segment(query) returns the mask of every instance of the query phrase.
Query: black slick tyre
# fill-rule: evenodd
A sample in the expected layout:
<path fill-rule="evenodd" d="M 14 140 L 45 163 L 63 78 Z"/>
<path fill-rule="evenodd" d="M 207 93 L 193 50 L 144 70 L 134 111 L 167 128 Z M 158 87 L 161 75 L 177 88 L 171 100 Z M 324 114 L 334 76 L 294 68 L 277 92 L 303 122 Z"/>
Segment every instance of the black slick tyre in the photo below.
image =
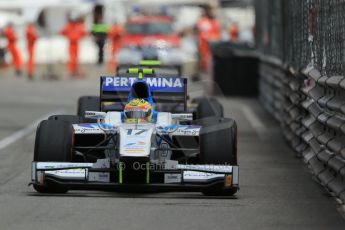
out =
<path fill-rule="evenodd" d="M 197 121 L 197 124 L 202 126 L 200 134 L 200 149 L 199 162 L 200 164 L 221 165 L 237 165 L 237 127 L 236 123 L 233 119 L 225 118 L 216 118 L 207 118 Z M 233 187 L 229 188 L 225 188 L 222 184 L 202 190 L 202 194 L 210 196 L 232 196 L 237 192 L 237 188 Z"/>
<path fill-rule="evenodd" d="M 72 158 L 72 142 L 73 136 L 71 123 L 67 122 L 58 120 L 43 120 L 39 125 L 36 132 L 36 137 L 34 153 L 34 161 L 39 162 L 71 162 Z M 68 188 L 56 184 L 48 183 L 44 185 L 34 185 L 35 190 L 41 193 L 64 193 L 68 191 Z"/>

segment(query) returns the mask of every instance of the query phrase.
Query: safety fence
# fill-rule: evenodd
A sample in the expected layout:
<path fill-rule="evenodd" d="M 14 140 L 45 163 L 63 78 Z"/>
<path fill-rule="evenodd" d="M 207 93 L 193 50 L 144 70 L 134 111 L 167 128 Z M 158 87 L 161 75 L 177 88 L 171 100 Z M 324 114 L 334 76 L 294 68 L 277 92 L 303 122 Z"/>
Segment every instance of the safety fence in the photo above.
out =
<path fill-rule="evenodd" d="M 319 69 L 322 74 L 330 76 L 337 74 L 344 74 L 345 68 L 345 0 L 255 0 L 256 26 L 256 42 L 258 50 L 261 54 L 273 56 L 288 64 L 296 70 L 303 68 L 311 63 Z"/>
<path fill-rule="evenodd" d="M 307 67 L 300 72 L 291 72 L 287 67 L 275 62 L 261 58 L 260 69 L 260 74 L 261 78 L 259 87 L 260 91 L 260 100 L 265 107 L 281 124 L 284 135 L 293 149 L 295 150 L 298 156 L 302 157 L 309 166 L 316 179 L 331 192 L 345 203 L 345 77 L 341 76 L 322 76 L 320 72 L 311 65 Z"/>
<path fill-rule="evenodd" d="M 259 92 L 261 101 L 264 106 L 281 124 L 284 135 L 293 149 L 308 165 L 315 176 L 314 178 L 345 203 L 345 67 L 345 0 L 255 0 L 256 12 L 256 41 L 259 57 Z"/>

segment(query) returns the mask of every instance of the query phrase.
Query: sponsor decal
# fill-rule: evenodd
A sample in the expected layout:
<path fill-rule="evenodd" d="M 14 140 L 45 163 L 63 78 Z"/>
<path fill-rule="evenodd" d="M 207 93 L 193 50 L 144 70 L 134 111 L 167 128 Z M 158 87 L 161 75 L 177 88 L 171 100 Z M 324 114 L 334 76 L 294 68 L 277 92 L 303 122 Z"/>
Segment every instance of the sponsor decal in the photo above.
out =
<path fill-rule="evenodd" d="M 156 128 L 159 133 L 164 134 L 182 135 L 187 136 L 198 136 L 200 131 L 201 126 L 195 126 L 183 125 L 177 126 L 179 125 L 171 125 L 167 126 L 160 126 Z"/>
<path fill-rule="evenodd" d="M 45 174 L 50 175 L 57 177 L 63 178 L 74 179 L 84 179 L 86 175 L 86 170 L 84 169 L 68 169 L 64 170 L 48 171 L 45 171 Z"/>
<path fill-rule="evenodd" d="M 135 147 L 137 145 L 141 146 L 146 144 L 144 143 L 146 142 L 140 141 L 136 142 L 127 143 L 125 146 L 126 147 Z"/>
<path fill-rule="evenodd" d="M 182 181 L 181 177 L 182 179 L 182 175 L 180 174 L 165 174 L 164 177 L 164 183 L 179 183 Z"/>
<path fill-rule="evenodd" d="M 93 182 L 93 181 L 96 182 L 110 182 L 110 177 L 109 173 L 103 172 L 89 172 L 88 181 Z"/>
<path fill-rule="evenodd" d="M 135 148 L 133 149 L 125 149 L 124 152 L 127 153 L 144 153 L 144 149 L 140 148 Z"/>
<path fill-rule="evenodd" d="M 146 150 L 144 148 L 145 146 L 145 142 L 141 141 L 137 141 L 135 142 L 131 142 L 124 145 L 124 152 L 127 153 L 142 153 Z"/>
<path fill-rule="evenodd" d="M 157 130 L 162 133 L 165 134 L 171 133 L 176 131 L 178 128 L 178 126 L 173 124 L 174 125 L 162 126 L 157 127 Z"/>
<path fill-rule="evenodd" d="M 87 134 L 94 133 L 98 133 L 103 132 L 103 130 L 117 131 L 117 127 L 112 126 L 114 125 L 103 123 L 105 124 L 98 124 L 94 123 L 88 124 L 90 123 L 87 123 L 83 124 L 73 125 L 74 129 L 76 133 L 89 133 Z"/>
<path fill-rule="evenodd" d="M 183 173 L 183 177 L 184 181 L 188 181 L 186 182 L 193 181 L 205 181 L 215 179 L 219 179 L 224 178 L 225 174 L 219 174 L 209 173 L 193 171 L 184 171 Z"/>
<path fill-rule="evenodd" d="M 85 112 L 85 115 L 88 116 L 93 116 L 98 115 L 94 112 Z"/>
<path fill-rule="evenodd" d="M 201 127 L 199 126 L 179 126 L 175 133 L 176 135 L 180 135 L 195 136 L 199 135 L 199 132 Z"/>
<path fill-rule="evenodd" d="M 127 129 L 127 136 L 140 136 L 147 135 L 145 134 L 149 131 L 146 129 Z"/>
<path fill-rule="evenodd" d="M 184 92 L 184 79 L 182 78 L 170 77 L 151 77 L 149 78 L 142 78 L 143 81 L 146 81 L 152 92 Z M 102 77 L 102 91 L 130 91 L 130 88 L 137 79 L 136 77 Z"/>

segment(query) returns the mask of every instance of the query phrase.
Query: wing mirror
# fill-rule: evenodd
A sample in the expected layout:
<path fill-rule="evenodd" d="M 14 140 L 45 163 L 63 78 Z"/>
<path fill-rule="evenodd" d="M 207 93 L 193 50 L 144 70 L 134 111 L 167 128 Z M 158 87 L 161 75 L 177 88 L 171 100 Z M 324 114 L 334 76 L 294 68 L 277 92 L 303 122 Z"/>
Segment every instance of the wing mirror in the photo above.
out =
<path fill-rule="evenodd" d="M 171 118 L 179 121 L 192 121 L 193 119 L 193 114 L 191 113 L 181 113 L 177 114 L 171 114 Z"/>
<path fill-rule="evenodd" d="M 89 111 L 85 111 L 85 118 L 88 118 L 97 120 L 101 119 L 105 119 L 106 115 L 106 113 L 105 112 Z"/>

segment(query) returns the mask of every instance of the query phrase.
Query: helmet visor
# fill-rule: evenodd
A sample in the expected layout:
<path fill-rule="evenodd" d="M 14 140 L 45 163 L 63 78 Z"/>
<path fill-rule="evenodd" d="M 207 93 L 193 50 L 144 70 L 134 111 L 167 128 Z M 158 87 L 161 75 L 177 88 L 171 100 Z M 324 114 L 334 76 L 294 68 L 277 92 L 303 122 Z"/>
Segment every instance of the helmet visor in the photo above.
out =
<path fill-rule="evenodd" d="M 150 116 L 151 112 L 151 110 L 145 110 L 147 111 L 139 110 L 133 110 L 129 111 L 125 111 L 125 114 L 126 118 L 137 119 L 146 118 Z"/>

